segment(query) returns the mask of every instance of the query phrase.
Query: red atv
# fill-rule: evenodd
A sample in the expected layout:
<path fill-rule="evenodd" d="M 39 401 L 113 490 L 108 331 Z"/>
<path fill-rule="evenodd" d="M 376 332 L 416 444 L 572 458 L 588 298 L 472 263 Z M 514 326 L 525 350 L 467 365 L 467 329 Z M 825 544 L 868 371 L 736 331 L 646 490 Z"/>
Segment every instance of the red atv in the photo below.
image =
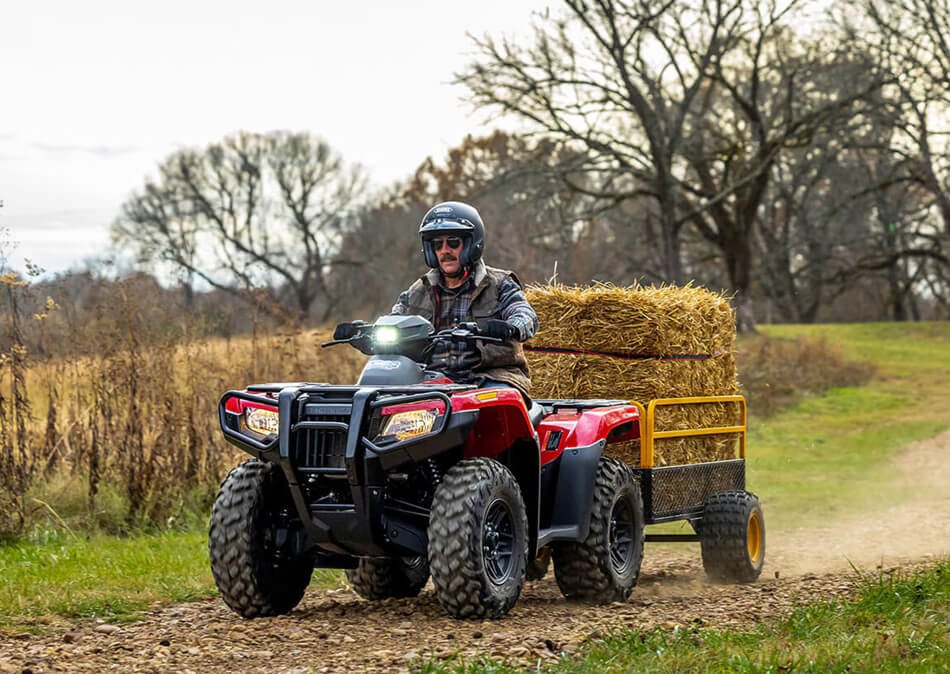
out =
<path fill-rule="evenodd" d="M 558 585 L 565 596 L 603 602 L 626 600 L 637 581 L 645 540 L 701 540 L 705 569 L 716 578 L 746 582 L 759 576 L 764 558 L 764 522 L 756 497 L 744 491 L 744 404 L 742 426 L 658 433 L 651 426 L 656 400 L 649 407 L 623 400 L 534 400 L 529 406 L 516 389 L 457 384 L 425 369 L 426 354 L 436 341 L 490 341 L 473 323 L 435 333 L 427 320 L 416 316 L 387 316 L 373 324 L 345 323 L 347 337 L 323 345 L 349 343 L 371 356 L 355 386 L 304 383 L 259 385 L 224 394 L 219 405 L 220 426 L 229 441 L 255 457 L 235 467 L 223 482 L 213 508 L 209 541 L 212 572 L 226 604 L 246 618 L 287 613 L 301 600 L 314 567 L 344 568 L 355 591 L 367 599 L 417 596 L 431 575 L 438 600 L 454 618 L 500 618 L 516 603 L 526 579 L 542 577 L 552 556 Z M 742 451 L 738 460 L 652 468 L 653 438 L 712 432 L 740 434 Z M 607 444 L 641 438 L 641 465 L 635 469 L 602 454 Z M 644 536 L 644 524 L 686 519 L 697 534 Z M 700 401 L 743 401 L 738 396 Z"/>

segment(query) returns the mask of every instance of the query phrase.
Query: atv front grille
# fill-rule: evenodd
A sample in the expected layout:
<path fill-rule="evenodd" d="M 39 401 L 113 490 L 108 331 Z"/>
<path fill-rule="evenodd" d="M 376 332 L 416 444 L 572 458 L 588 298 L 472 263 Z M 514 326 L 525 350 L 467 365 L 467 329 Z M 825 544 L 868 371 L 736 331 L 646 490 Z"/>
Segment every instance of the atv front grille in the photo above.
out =
<path fill-rule="evenodd" d="M 338 428 L 309 428 L 303 427 L 296 431 L 294 441 L 292 461 L 298 469 L 305 472 L 309 470 L 319 471 L 326 469 L 336 469 L 342 472 L 345 468 L 345 456 L 348 431 Z M 346 424 L 350 421 L 349 417 L 343 417 L 336 415 L 314 415 L 305 417 L 302 421 L 311 422 L 332 422 Z"/>
<path fill-rule="evenodd" d="M 659 467 L 635 470 L 640 480 L 647 523 L 656 523 L 701 515 L 707 500 L 713 493 L 745 489 L 745 461 L 741 459 Z"/>

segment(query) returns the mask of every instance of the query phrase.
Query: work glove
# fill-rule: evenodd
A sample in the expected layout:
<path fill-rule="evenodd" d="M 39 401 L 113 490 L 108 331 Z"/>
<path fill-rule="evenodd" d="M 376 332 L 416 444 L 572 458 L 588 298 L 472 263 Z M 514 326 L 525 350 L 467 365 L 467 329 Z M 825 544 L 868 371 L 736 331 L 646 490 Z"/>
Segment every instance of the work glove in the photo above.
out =
<path fill-rule="evenodd" d="M 489 319 L 481 325 L 481 333 L 487 336 L 500 339 L 507 341 L 515 339 L 518 335 L 517 329 L 503 320 L 493 319 Z"/>
<path fill-rule="evenodd" d="M 334 340 L 348 339 L 356 335 L 360 329 L 359 323 L 347 322 L 345 323 L 341 323 L 336 326 L 333 336 Z"/>

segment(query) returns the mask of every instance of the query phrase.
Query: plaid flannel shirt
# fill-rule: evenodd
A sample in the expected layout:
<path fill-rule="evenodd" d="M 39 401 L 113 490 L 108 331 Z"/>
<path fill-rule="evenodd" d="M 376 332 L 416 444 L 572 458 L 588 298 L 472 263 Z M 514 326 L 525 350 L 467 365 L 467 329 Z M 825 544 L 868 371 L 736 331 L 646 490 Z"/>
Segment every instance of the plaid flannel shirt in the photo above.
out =
<path fill-rule="evenodd" d="M 517 339 L 522 342 L 534 335 L 538 328 L 538 320 L 521 287 L 512 278 L 505 278 L 499 290 L 499 302 L 495 318 L 505 321 L 517 330 Z M 471 309 L 472 299 L 476 285 L 475 280 L 476 273 L 472 273 L 460 287 L 453 289 L 446 288 L 440 273 L 439 283 L 433 285 L 438 295 L 437 305 L 438 309 L 435 326 L 437 330 L 449 328 L 464 322 L 472 322 Z M 455 379 L 462 380 L 480 362 L 480 355 L 474 343 L 457 343 L 438 343 L 432 353 L 429 365 L 431 369 L 455 373 Z M 392 310 L 393 314 L 405 315 L 408 310 L 409 290 L 400 294 Z M 485 264 L 479 260 L 479 265 Z"/>

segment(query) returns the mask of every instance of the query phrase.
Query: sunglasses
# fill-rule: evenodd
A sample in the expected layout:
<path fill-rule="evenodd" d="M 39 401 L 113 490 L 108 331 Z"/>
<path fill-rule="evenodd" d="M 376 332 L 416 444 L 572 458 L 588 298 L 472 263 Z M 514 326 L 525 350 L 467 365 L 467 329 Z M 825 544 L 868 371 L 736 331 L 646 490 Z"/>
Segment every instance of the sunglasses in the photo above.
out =
<path fill-rule="evenodd" d="M 450 249 L 454 250 L 460 248 L 463 242 L 460 237 L 439 237 L 430 239 L 433 250 L 437 251 L 441 249 L 444 243 L 447 244 Z"/>

